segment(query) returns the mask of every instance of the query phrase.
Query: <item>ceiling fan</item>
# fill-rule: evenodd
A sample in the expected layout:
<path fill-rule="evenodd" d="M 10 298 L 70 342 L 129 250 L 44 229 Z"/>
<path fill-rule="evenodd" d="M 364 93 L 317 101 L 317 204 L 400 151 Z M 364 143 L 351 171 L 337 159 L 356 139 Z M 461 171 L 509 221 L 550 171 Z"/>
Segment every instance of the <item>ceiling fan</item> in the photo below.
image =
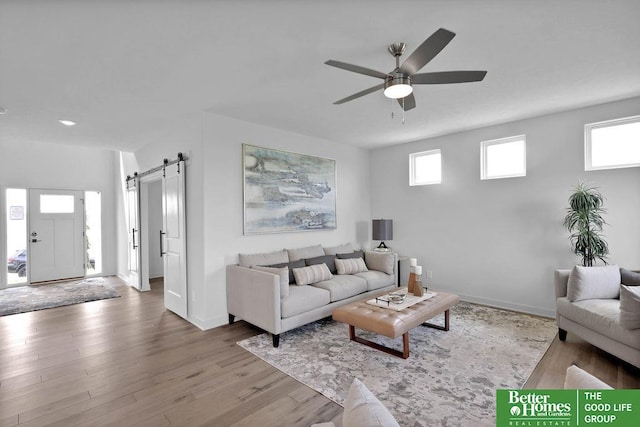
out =
<path fill-rule="evenodd" d="M 381 72 L 364 67 L 329 59 L 325 64 L 346 70 L 382 79 L 384 83 L 369 88 L 334 102 L 334 104 L 342 104 L 384 88 L 384 95 L 393 99 L 397 99 L 404 111 L 415 108 L 416 104 L 412 85 L 421 84 L 443 84 L 482 81 L 486 75 L 487 71 L 454 71 L 432 72 L 415 74 L 434 58 L 453 38 L 456 34 L 445 29 L 440 28 L 428 38 L 400 65 L 399 60 L 406 47 L 405 43 L 393 43 L 387 49 L 396 58 L 396 68 L 388 73 Z"/>

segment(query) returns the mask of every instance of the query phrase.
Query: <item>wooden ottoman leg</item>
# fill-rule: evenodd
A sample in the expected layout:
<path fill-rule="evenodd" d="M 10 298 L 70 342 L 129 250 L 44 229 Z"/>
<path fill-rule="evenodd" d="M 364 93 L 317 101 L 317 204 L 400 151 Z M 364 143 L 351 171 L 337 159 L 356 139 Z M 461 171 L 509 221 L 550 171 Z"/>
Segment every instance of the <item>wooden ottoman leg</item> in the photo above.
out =
<path fill-rule="evenodd" d="M 448 309 L 444 311 L 444 318 L 445 322 L 444 326 L 442 326 L 426 322 L 421 325 L 429 327 L 439 330 L 445 331 L 449 331 L 450 323 L 450 314 L 449 309 Z"/>
<path fill-rule="evenodd" d="M 360 337 L 356 336 L 355 332 L 355 328 L 353 325 L 349 325 L 349 334 L 350 340 L 354 341 L 359 343 L 395 356 L 400 357 L 406 359 L 409 357 L 409 333 L 407 332 L 403 334 L 403 351 L 396 350 Z"/>

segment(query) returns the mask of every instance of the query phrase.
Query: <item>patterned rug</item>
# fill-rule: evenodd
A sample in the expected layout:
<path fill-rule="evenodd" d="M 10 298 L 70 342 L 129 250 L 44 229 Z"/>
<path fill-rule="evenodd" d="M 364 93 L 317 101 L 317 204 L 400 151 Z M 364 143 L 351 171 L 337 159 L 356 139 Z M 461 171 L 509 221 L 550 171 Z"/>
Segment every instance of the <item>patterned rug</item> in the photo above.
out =
<path fill-rule="evenodd" d="M 92 301 L 119 297 L 118 293 L 111 287 L 105 284 L 103 278 L 93 278 L 79 281 L 66 282 L 41 285 L 29 285 L 0 290 L 0 316 L 40 310 Z"/>
<path fill-rule="evenodd" d="M 280 370 L 342 405 L 352 379 L 356 376 L 382 401 L 402 426 L 457 426 L 462 425 L 495 426 L 495 395 L 498 388 L 521 388 L 557 333 L 554 320 L 466 303 L 461 303 L 451 309 L 451 329 L 447 332 L 421 326 L 410 331 L 410 357 L 405 360 L 348 340 L 348 325 L 328 320 L 322 320 L 285 333 L 281 337 L 279 348 L 273 348 L 269 334 L 263 334 L 241 341 L 239 345 Z M 393 340 L 358 330 L 357 335 L 401 350 L 402 339 Z M 442 324 L 444 316 L 440 315 L 432 322 Z"/>

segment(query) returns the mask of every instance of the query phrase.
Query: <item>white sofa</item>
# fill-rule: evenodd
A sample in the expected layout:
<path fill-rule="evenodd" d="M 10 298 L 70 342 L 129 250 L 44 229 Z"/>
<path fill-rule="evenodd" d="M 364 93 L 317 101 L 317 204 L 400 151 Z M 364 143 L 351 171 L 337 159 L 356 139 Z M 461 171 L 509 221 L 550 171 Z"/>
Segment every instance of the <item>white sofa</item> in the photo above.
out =
<path fill-rule="evenodd" d="M 565 341 L 567 332 L 571 332 L 597 347 L 635 366 L 640 368 L 640 328 L 632 329 L 625 327 L 621 321 L 621 312 L 619 295 L 621 286 L 619 271 L 615 282 L 615 270 L 618 266 L 606 267 L 576 267 L 572 270 L 555 270 L 556 317 L 559 330 L 559 340 Z M 574 277 L 587 273 L 593 277 Z M 575 276 L 571 279 L 575 284 L 569 285 L 571 275 Z M 604 284 L 606 280 L 610 285 Z"/>
<path fill-rule="evenodd" d="M 331 259 L 353 257 L 359 253 L 349 244 L 324 249 L 321 245 L 257 254 L 239 254 L 239 264 L 228 265 L 226 269 L 226 284 L 227 306 L 230 325 L 238 317 L 272 334 L 274 348 L 279 345 L 280 334 L 308 323 L 330 316 L 334 308 L 386 290 L 390 290 L 396 287 L 396 275 L 397 259 L 396 254 L 365 251 L 361 253 L 369 271 L 352 274 L 335 274 L 327 280 L 300 286 L 294 284 L 281 283 L 281 276 L 272 272 L 258 270 L 255 266 L 268 266 L 288 264 L 291 269 L 314 265 L 320 262 L 331 264 Z"/>

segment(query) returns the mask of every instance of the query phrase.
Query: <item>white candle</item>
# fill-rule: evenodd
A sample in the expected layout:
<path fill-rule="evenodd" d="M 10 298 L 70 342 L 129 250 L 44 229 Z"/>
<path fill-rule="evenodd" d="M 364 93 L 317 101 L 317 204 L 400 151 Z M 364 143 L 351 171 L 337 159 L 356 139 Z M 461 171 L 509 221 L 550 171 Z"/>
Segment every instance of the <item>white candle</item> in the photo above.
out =
<path fill-rule="evenodd" d="M 422 266 L 415 266 L 414 269 L 414 273 L 417 275 L 421 275 L 422 273 Z"/>
<path fill-rule="evenodd" d="M 410 267 L 416 267 L 417 265 L 417 259 L 415 258 L 410 258 Z"/>

